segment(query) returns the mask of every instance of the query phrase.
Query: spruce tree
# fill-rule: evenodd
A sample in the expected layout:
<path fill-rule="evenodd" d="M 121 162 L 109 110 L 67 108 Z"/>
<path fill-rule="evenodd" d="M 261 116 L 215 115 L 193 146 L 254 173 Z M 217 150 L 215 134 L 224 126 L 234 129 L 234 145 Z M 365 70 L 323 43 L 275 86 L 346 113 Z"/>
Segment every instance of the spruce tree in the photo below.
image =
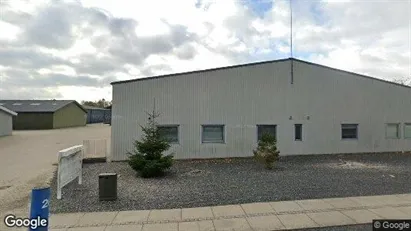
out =
<path fill-rule="evenodd" d="M 129 158 L 128 164 L 144 178 L 152 177 L 156 177 L 164 175 L 167 169 L 171 168 L 173 161 L 173 154 L 168 155 L 164 155 L 164 152 L 168 150 L 171 146 L 167 140 L 162 137 L 157 126 L 156 119 L 159 115 L 154 109 L 151 113 L 147 113 L 148 115 L 148 122 L 145 126 L 141 126 L 143 134 L 141 141 L 135 140 L 133 144 L 134 148 L 132 152 L 128 152 Z"/>

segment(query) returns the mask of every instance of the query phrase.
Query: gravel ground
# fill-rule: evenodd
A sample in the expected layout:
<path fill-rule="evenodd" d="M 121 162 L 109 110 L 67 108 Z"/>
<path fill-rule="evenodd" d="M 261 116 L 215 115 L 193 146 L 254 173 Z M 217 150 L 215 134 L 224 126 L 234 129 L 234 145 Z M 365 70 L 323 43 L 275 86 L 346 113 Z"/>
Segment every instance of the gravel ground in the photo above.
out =
<path fill-rule="evenodd" d="M 266 170 L 252 159 L 231 159 L 188 161 L 177 161 L 166 177 L 155 179 L 144 179 L 136 176 L 135 172 L 124 162 L 89 164 L 84 164 L 83 171 L 83 185 L 78 185 L 75 180 L 63 189 L 63 200 L 56 200 L 56 182 L 54 178 L 52 186 L 53 193 L 51 203 L 51 213 L 129 210 L 183 208 L 256 202 L 310 199 L 404 193 L 411 193 L 411 154 L 351 154 L 349 155 L 319 155 L 282 157 L 274 171 Z M 105 172 L 114 172 L 119 174 L 118 183 L 118 200 L 113 202 L 98 202 L 98 175 Z"/>

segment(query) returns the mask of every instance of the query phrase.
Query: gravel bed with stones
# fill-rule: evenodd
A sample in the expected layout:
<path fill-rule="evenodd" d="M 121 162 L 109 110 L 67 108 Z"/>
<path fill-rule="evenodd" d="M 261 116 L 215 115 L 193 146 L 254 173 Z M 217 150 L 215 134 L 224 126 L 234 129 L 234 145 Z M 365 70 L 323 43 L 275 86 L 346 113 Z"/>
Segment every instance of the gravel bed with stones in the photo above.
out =
<path fill-rule="evenodd" d="M 52 183 L 52 196 L 50 209 L 52 213 L 127 210 L 160 209 L 183 208 L 244 203 L 274 201 L 309 199 L 406 193 L 411 193 L 411 154 L 348 154 L 346 155 L 319 155 L 282 157 L 274 170 L 266 170 L 252 158 L 234 159 L 176 161 L 168 175 L 162 178 L 146 179 L 136 176 L 135 172 L 124 162 L 84 164 L 83 169 L 83 184 L 79 186 L 75 180 L 63 188 L 62 200 L 56 200 L 56 177 Z M 98 196 L 98 174 L 107 172 L 118 173 L 118 200 L 109 202 L 100 202 Z"/>

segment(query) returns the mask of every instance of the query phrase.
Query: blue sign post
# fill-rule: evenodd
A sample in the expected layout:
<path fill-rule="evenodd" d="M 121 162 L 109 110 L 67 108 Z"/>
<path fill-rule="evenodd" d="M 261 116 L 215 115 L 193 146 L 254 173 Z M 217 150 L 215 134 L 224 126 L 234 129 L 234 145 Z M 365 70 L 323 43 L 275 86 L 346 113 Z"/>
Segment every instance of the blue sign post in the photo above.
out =
<path fill-rule="evenodd" d="M 32 189 L 31 205 L 30 214 L 30 218 L 33 219 L 46 219 L 47 221 L 47 225 L 45 226 L 35 228 L 37 229 L 32 229 L 32 227 L 29 228 L 29 231 L 35 230 L 38 231 L 47 231 L 48 229 L 49 210 L 50 194 L 50 189 L 51 188 L 47 187 L 46 188 L 42 188 Z"/>

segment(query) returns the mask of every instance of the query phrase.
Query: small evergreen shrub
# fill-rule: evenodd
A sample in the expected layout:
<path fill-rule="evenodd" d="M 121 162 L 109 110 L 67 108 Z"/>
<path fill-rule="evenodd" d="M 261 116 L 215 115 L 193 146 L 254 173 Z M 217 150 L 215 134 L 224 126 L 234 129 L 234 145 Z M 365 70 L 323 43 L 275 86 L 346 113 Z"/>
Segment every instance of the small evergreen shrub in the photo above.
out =
<path fill-rule="evenodd" d="M 270 134 L 266 133 L 264 133 L 258 143 L 257 149 L 253 150 L 254 157 L 258 160 L 258 161 L 263 163 L 266 169 L 273 169 L 275 163 L 279 158 L 279 154 L 281 153 L 277 150 L 276 141 L 275 137 Z"/>
<path fill-rule="evenodd" d="M 162 137 L 158 129 L 155 119 L 159 116 L 153 111 L 152 113 L 148 113 L 149 117 L 148 120 L 148 124 L 145 126 L 141 126 L 143 132 L 143 136 L 141 141 L 135 140 L 133 144 L 134 148 L 132 151 L 127 153 L 129 157 L 128 161 L 129 165 L 143 177 L 146 178 L 163 176 L 168 169 L 172 166 L 173 162 L 173 154 L 167 155 L 162 154 L 168 150 L 171 146 L 167 140 Z"/>

